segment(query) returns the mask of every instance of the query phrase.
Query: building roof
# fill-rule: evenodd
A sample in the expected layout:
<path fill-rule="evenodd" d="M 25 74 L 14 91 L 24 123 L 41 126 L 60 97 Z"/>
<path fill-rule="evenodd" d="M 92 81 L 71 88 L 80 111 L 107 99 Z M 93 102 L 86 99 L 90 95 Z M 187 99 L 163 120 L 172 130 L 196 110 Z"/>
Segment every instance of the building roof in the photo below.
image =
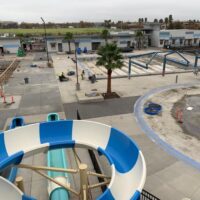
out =
<path fill-rule="evenodd" d="M 0 37 L 0 40 L 20 40 L 20 38 L 16 37 Z"/>

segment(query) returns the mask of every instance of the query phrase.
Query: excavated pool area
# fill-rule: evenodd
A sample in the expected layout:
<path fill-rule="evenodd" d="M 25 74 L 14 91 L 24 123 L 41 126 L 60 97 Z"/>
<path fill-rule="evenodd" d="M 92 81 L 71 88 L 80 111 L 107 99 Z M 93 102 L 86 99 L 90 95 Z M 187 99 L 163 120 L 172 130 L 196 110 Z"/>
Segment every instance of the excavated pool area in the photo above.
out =
<path fill-rule="evenodd" d="M 154 132 L 159 138 L 172 147 L 172 148 L 197 162 L 200 162 L 200 144 L 200 132 L 199 134 L 200 126 L 200 86 L 196 85 L 196 86 L 180 88 L 171 89 L 155 94 L 147 99 L 145 105 L 149 102 L 156 103 L 162 105 L 162 111 L 159 115 L 155 115 L 151 116 L 144 113 L 143 116 L 147 124 Z"/>

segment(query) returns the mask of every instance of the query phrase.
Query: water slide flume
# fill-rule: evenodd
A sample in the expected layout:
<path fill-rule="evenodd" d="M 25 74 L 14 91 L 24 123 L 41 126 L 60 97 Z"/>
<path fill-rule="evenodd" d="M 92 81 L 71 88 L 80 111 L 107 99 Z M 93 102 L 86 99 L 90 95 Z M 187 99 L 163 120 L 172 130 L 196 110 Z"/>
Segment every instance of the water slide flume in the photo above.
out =
<path fill-rule="evenodd" d="M 107 190 L 96 199 L 101 200 L 106 200 L 110 199 L 121 200 L 138 200 L 139 197 L 144 185 L 146 177 L 146 166 L 142 152 L 130 137 L 118 130 L 109 126 L 99 123 L 88 121 L 68 120 L 64 121 L 47 122 L 34 124 L 11 130 L 6 131 L 0 135 L 0 170 L 4 170 L 8 166 L 12 164 L 20 164 L 23 157 L 27 157 L 36 153 L 43 151 L 61 148 L 85 147 L 95 149 L 101 154 L 105 155 L 109 161 L 112 172 L 112 176 Z M 4 181 L 4 179 L 0 179 L 0 199 L 18 200 L 21 199 L 26 200 L 32 198 L 28 197 L 24 198 L 23 194 L 19 193 L 13 185 L 9 185 L 2 190 L 1 184 L 8 185 Z M 10 198 L 6 195 L 12 191 L 17 197 Z M 84 191 L 82 194 L 82 199 L 84 199 Z M 39 174 L 43 172 L 38 170 Z M 78 170 L 84 170 L 84 165 L 83 168 Z"/>
<path fill-rule="evenodd" d="M 66 149 L 55 149 L 53 150 L 49 150 L 47 154 L 47 166 L 49 167 L 54 166 L 54 168 L 61 168 L 65 169 L 68 168 L 67 156 L 65 150 Z M 49 199 L 52 200 L 68 200 L 69 198 L 69 193 L 67 189 L 62 187 L 54 182 L 50 181 L 48 181 L 48 187 Z M 53 171 L 49 170 L 48 172 L 48 176 L 52 178 L 69 187 L 70 187 L 69 178 L 68 174 L 66 172 L 62 171 Z M 47 117 L 47 121 L 50 122 L 55 121 L 59 121 L 60 119 L 59 115 L 56 113 L 49 113 Z"/>

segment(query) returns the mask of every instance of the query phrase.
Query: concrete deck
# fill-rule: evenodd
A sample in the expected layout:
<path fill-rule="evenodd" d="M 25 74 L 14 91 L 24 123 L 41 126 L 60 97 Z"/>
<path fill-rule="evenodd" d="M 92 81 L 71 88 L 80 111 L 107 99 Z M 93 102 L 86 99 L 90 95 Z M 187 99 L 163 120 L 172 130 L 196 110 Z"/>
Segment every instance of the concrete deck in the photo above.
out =
<path fill-rule="evenodd" d="M 192 167 L 177 159 L 171 156 L 160 148 L 154 142 L 149 140 L 145 134 L 140 130 L 134 117 L 132 113 L 128 114 L 118 115 L 98 118 L 94 118 L 90 119 L 90 120 L 108 124 L 113 126 L 123 131 L 132 137 L 138 144 L 144 154 L 147 166 L 147 178 L 145 186 L 145 190 L 149 191 L 158 197 L 163 200 L 183 200 L 184 198 L 188 198 L 194 200 L 200 200 L 200 172 Z"/>
<path fill-rule="evenodd" d="M 175 83 L 176 74 L 168 75 L 164 77 L 160 76 L 156 76 L 136 77 L 129 80 L 126 78 L 112 80 L 113 91 L 119 93 L 122 98 L 113 100 L 107 100 L 103 102 L 86 104 L 80 104 L 77 102 L 75 86 L 76 86 L 76 76 L 71 76 L 69 82 L 62 83 L 58 82 L 56 75 L 62 72 L 67 73 L 68 70 L 75 70 L 75 64 L 65 55 L 51 55 L 54 62 L 54 68 L 29 68 L 34 59 L 34 55 L 30 55 L 20 63 L 20 71 L 16 71 L 5 87 L 6 94 L 18 96 L 21 98 L 19 105 L 14 108 L 5 109 L 0 111 L 0 129 L 3 130 L 6 126 L 7 119 L 12 117 L 21 115 L 26 116 L 30 123 L 32 117 L 36 121 L 45 119 L 46 114 L 50 112 L 60 112 L 65 113 L 65 117 L 75 119 L 76 117 L 76 109 L 78 108 L 83 119 L 89 119 L 109 124 L 120 129 L 128 134 L 138 143 L 144 154 L 147 164 L 147 170 L 148 174 L 145 186 L 145 189 L 164 200 L 181 200 L 186 197 L 195 200 L 200 200 L 200 172 L 182 161 L 175 158 L 164 151 L 152 141 L 139 129 L 132 113 L 135 100 L 140 96 L 144 94 L 151 89 Z M 26 189 L 27 194 L 31 194 L 41 200 L 46 200 L 48 196 L 46 190 L 46 181 L 34 174 L 27 171 L 25 176 L 27 176 Z M 106 88 L 106 80 L 100 80 L 93 85 L 86 79 L 82 81 L 80 77 L 81 69 L 79 71 L 79 79 L 81 88 L 88 91 L 95 89 L 101 92 L 105 92 Z M 200 82 L 200 77 L 188 72 L 187 74 L 179 74 L 179 83 Z M 47 164 L 43 154 L 39 154 L 27 159 L 23 162 L 32 163 L 33 165 L 40 164 Z M 24 77 L 30 77 L 30 83 L 26 85 L 24 83 Z M 85 154 L 81 151 L 81 157 L 87 160 Z"/>

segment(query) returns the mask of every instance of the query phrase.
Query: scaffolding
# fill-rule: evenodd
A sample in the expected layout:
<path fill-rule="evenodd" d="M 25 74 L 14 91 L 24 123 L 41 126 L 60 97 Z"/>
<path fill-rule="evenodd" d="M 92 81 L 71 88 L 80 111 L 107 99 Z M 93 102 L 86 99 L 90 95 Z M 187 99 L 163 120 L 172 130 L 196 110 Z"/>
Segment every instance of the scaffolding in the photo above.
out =
<path fill-rule="evenodd" d="M 12 74 L 18 66 L 20 61 L 16 59 L 15 59 L 0 75 L 0 92 L 3 93 L 3 86 L 8 80 L 11 76 Z"/>
<path fill-rule="evenodd" d="M 149 67 L 149 66 L 154 59 L 157 58 L 161 59 L 163 63 L 163 68 L 162 73 L 163 77 L 165 75 L 165 71 L 167 62 L 172 62 L 176 64 L 182 65 L 182 66 L 186 67 L 190 66 L 190 61 L 183 55 L 178 51 L 170 50 L 168 51 L 160 51 L 147 53 L 135 55 L 132 55 L 128 57 L 129 59 L 129 65 L 128 76 L 130 80 L 131 74 L 131 70 L 132 64 L 136 65 L 145 69 L 148 69 Z M 148 61 L 149 62 L 143 63 L 145 64 L 140 63 L 133 59 L 144 57 L 146 56 L 150 57 Z M 170 55 L 174 55 L 172 54 L 177 54 L 182 60 L 177 59 L 173 58 L 169 58 Z M 199 57 L 196 59 L 199 59 L 200 55 Z M 164 56 L 162 55 L 163 53 L 164 55 Z M 197 61 L 198 63 L 198 60 Z"/>
<path fill-rule="evenodd" d="M 4 71 L 0 74 L 0 85 L 2 85 L 6 83 L 10 77 L 17 67 L 19 63 L 19 60 L 15 59 Z"/>

